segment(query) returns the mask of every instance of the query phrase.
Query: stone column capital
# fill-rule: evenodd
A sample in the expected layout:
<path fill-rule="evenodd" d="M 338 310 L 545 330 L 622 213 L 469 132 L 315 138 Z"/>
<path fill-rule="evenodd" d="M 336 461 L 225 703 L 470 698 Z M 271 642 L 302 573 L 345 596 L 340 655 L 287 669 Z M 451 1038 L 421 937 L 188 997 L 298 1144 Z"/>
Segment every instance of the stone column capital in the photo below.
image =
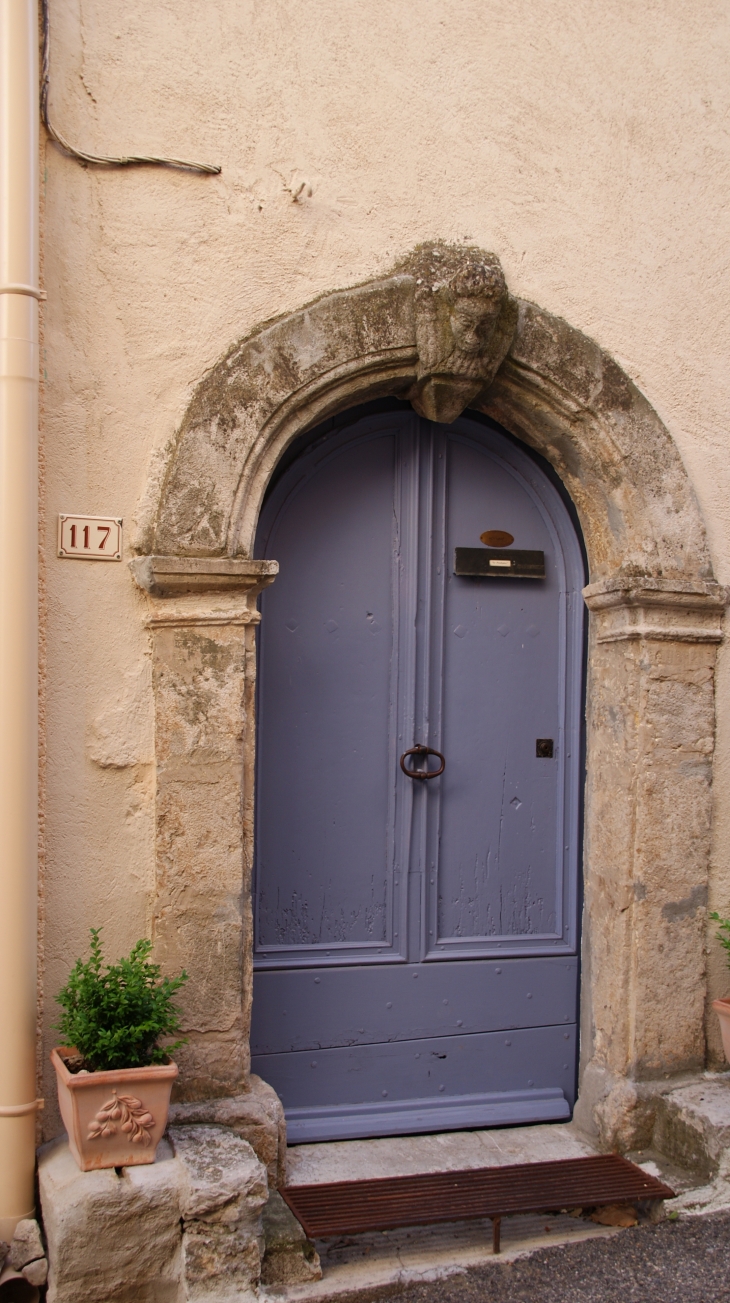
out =
<path fill-rule="evenodd" d="M 137 585 L 153 599 L 152 610 L 146 621 L 149 627 L 220 625 L 245 625 L 258 623 L 260 618 L 256 608 L 256 599 L 260 591 L 274 581 L 279 569 L 277 561 L 242 558 L 158 556 L 136 556 L 129 565 Z"/>
<path fill-rule="evenodd" d="M 684 580 L 636 576 L 616 575 L 589 585 L 581 591 L 586 604 L 597 621 L 597 639 L 598 643 L 634 640 L 646 640 L 699 643 L 718 643 L 722 641 L 722 622 L 728 599 L 728 589 L 712 580 Z"/>

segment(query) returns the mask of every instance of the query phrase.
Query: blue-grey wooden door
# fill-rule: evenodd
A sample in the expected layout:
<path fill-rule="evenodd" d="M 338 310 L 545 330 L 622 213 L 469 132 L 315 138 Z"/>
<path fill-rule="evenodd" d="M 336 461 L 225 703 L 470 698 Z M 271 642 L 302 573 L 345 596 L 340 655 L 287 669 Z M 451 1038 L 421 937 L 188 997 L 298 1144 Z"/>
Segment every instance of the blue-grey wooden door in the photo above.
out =
<path fill-rule="evenodd" d="M 578 901 L 583 565 L 579 542 L 562 497 L 536 463 L 498 429 L 464 418 L 445 428 L 400 411 L 365 418 L 313 444 L 282 473 L 262 511 L 256 553 L 280 561 L 280 577 L 262 596 L 258 680 L 258 730 L 252 1067 L 281 1094 L 292 1142 L 553 1120 L 570 1116 L 576 1080 L 578 973 Z M 492 529 L 513 534 L 515 548 L 544 552 L 545 579 L 455 576 L 455 547 L 482 547 L 479 535 Z M 412 779 L 400 769 L 400 755 L 418 743 L 445 755 L 445 773 L 431 781 Z"/>

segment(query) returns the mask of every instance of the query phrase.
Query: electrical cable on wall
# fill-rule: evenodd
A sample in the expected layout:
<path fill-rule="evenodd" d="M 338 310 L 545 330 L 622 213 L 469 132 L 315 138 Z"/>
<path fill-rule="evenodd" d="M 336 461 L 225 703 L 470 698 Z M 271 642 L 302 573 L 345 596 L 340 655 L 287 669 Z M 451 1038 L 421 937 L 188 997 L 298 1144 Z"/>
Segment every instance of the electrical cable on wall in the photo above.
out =
<path fill-rule="evenodd" d="M 154 165 L 186 169 L 206 174 L 217 175 L 222 171 L 221 166 L 194 162 L 181 159 L 151 156 L 100 156 L 84 152 L 72 146 L 60 132 L 53 126 L 49 118 L 48 104 L 49 90 L 50 44 L 49 0 L 42 0 L 43 45 L 40 102 L 42 120 L 50 136 L 66 154 L 86 163 L 111 166 Z"/>

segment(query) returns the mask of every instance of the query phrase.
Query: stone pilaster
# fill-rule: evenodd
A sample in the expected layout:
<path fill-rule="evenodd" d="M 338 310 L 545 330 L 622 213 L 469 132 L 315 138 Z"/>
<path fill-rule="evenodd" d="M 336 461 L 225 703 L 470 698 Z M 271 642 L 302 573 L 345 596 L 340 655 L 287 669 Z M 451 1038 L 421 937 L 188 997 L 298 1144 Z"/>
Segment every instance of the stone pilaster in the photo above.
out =
<path fill-rule="evenodd" d="M 219 558 L 189 559 L 147 556 L 132 563 L 136 580 L 150 595 L 149 627 L 153 643 L 153 678 L 156 720 L 156 890 L 152 916 L 155 953 L 168 973 L 186 969 L 190 979 L 181 993 L 188 1044 L 177 1055 L 181 1069 L 179 1097 L 189 1099 L 235 1095 L 246 1089 L 249 1067 L 252 943 L 251 900 L 254 728 L 256 595 L 275 578 L 277 563 Z"/>
<path fill-rule="evenodd" d="M 586 1086 L 601 1073 L 608 1082 L 662 1076 L 703 1065 L 705 978 L 704 934 L 710 840 L 712 759 L 714 740 L 714 666 L 726 597 L 725 589 L 714 583 L 619 578 L 588 586 L 583 593 L 591 614 L 587 716 L 587 759 L 582 1053 Z M 625 1107 L 606 1105 L 607 1143 L 627 1143 Z M 632 1098 L 622 1085 L 624 1103 Z"/>

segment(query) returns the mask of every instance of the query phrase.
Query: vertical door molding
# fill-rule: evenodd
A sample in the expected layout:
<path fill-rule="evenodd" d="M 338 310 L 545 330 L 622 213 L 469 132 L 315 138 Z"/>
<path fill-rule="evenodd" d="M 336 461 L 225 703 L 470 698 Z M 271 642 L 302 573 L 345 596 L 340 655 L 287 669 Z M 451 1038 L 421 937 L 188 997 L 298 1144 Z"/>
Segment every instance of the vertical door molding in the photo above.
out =
<path fill-rule="evenodd" d="M 252 933 L 250 893 L 253 823 L 252 819 L 254 722 L 256 595 L 274 579 L 278 568 L 273 562 L 221 561 L 149 557 L 135 566 L 135 578 L 151 597 L 146 622 L 152 636 L 155 715 L 156 806 L 156 879 L 152 921 L 156 957 L 167 971 L 187 970 L 190 979 L 182 994 L 186 1046 L 179 1051 L 183 1099 L 233 1095 L 245 1089 L 249 1069 Z"/>

